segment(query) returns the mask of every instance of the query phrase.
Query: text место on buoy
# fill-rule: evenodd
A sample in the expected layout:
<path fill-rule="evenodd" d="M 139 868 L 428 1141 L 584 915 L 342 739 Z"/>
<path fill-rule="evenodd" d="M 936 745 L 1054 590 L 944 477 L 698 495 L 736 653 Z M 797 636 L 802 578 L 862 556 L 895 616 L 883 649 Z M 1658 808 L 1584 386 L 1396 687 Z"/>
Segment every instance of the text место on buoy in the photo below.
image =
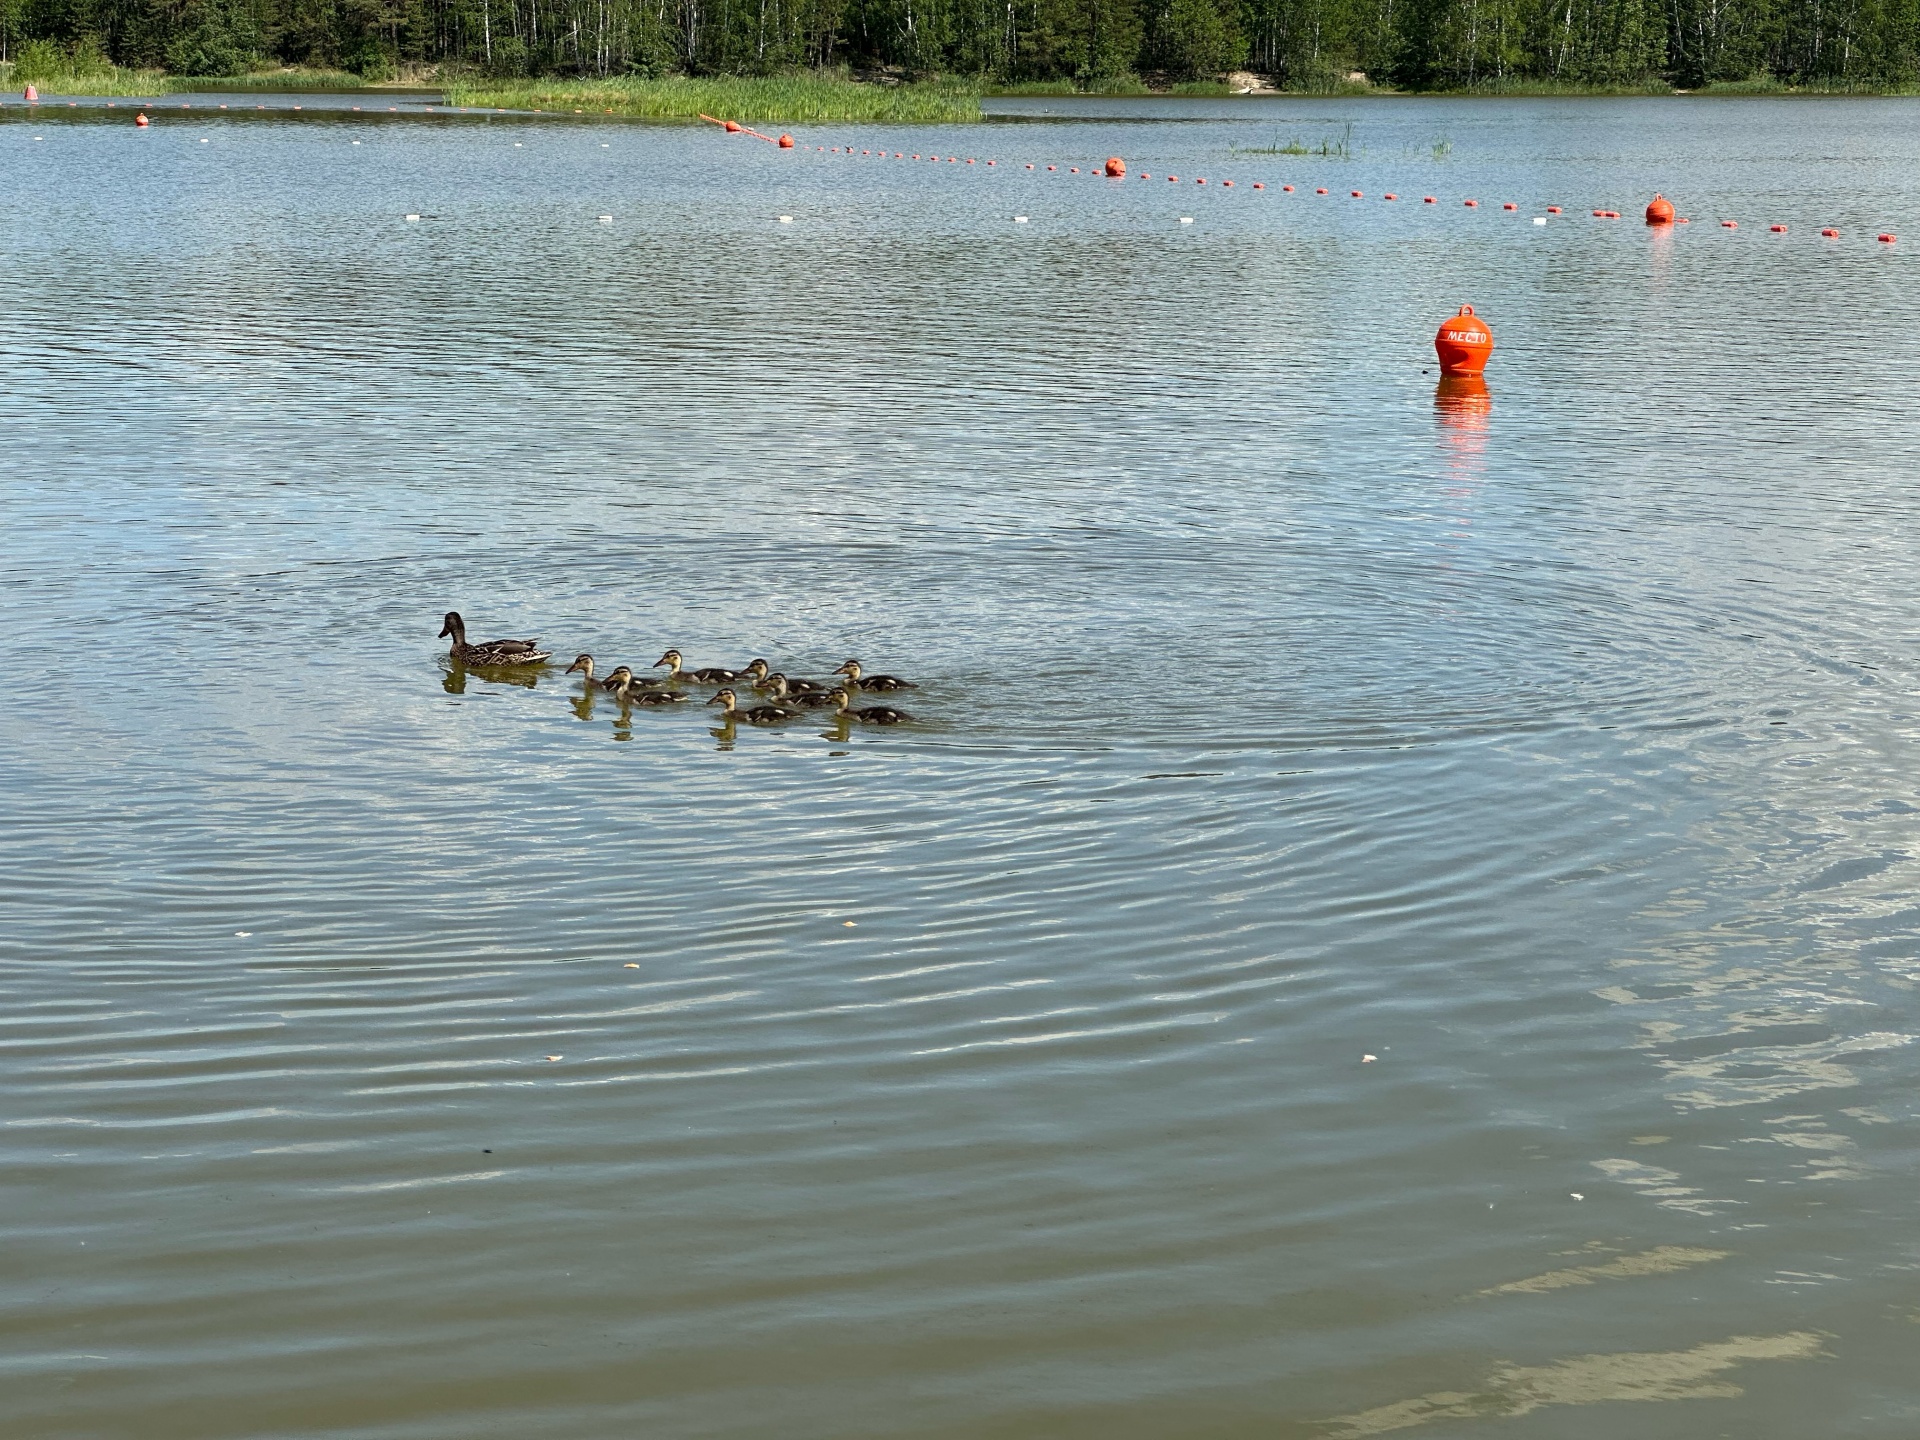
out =
<path fill-rule="evenodd" d="M 1675 216 L 1674 208 L 1661 194 L 1657 193 L 1648 204 L 1645 211 L 1645 223 L 1653 226 L 1674 224 Z"/>
<path fill-rule="evenodd" d="M 1490 356 L 1494 342 L 1489 328 L 1475 313 L 1472 305 L 1462 305 L 1455 316 L 1442 323 L 1435 337 L 1435 349 L 1443 375 L 1478 375 L 1483 372 Z"/>

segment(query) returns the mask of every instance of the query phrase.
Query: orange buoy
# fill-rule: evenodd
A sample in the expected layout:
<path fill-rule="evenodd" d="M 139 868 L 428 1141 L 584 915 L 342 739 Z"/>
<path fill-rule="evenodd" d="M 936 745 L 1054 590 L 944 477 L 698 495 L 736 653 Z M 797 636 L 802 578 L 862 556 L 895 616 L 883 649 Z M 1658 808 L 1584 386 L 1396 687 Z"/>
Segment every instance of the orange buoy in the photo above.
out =
<path fill-rule="evenodd" d="M 1474 199 L 1468 199 L 1464 201 L 1464 208 L 1477 208 L 1479 202 Z"/>
<path fill-rule="evenodd" d="M 1047 170 L 1051 172 L 1057 170 L 1057 166 L 1051 165 L 1047 165 Z"/>
<path fill-rule="evenodd" d="M 38 101 L 38 95 L 36 87 L 30 83 L 25 86 L 23 94 L 23 99 L 29 103 L 34 103 Z"/>
<path fill-rule="evenodd" d="M 1784 224 L 1772 224 L 1769 228 L 1772 233 L 1786 233 L 1788 230 L 1788 226 Z"/>
<path fill-rule="evenodd" d="M 728 120 L 724 122 L 724 128 L 727 133 L 739 133 L 742 128 L 739 123 L 732 120 Z"/>
<path fill-rule="evenodd" d="M 1282 187 L 1283 191 L 1289 193 L 1293 192 L 1295 188 L 1293 185 L 1289 184 Z"/>
<path fill-rule="evenodd" d="M 1437 198 L 1430 195 L 1423 197 L 1423 203 L 1428 204 L 1437 204 Z"/>
<path fill-rule="evenodd" d="M 1892 232 L 1877 234 L 1877 240 L 1882 243 L 1895 243 L 1896 237 Z"/>
<path fill-rule="evenodd" d="M 1323 187 L 1316 189 L 1315 193 L 1321 195 L 1325 195 L 1329 193 L 1327 189 Z"/>
<path fill-rule="evenodd" d="M 1384 194 L 1383 199 L 1387 201 L 1394 201 L 1398 199 L 1397 194 L 1390 192 Z"/>
<path fill-rule="evenodd" d="M 1514 202 L 1503 203 L 1502 207 L 1504 211 L 1517 211 L 1518 207 Z"/>
<path fill-rule="evenodd" d="M 135 123 L 137 128 L 144 128 L 148 127 L 150 123 L 148 117 L 144 114 L 137 115 Z"/>
<path fill-rule="evenodd" d="M 1824 228 L 1819 232 L 1823 237 L 1830 238 L 1837 238 L 1840 232 L 1835 228 Z"/>
<path fill-rule="evenodd" d="M 1645 208 L 1645 224 L 1653 226 L 1672 224 L 1676 218 L 1674 208 L 1661 194 L 1657 193 Z"/>
<path fill-rule="evenodd" d="M 1254 182 L 1252 186 L 1253 189 L 1260 190 L 1265 188 L 1263 182 Z"/>
<path fill-rule="evenodd" d="M 1207 183 L 1206 179 L 1203 177 L 1196 179 L 1197 184 L 1203 185 Z"/>
<path fill-rule="evenodd" d="M 1724 220 L 1720 223 L 1722 227 L 1731 229 L 1738 228 L 1738 222 L 1731 220 Z"/>
<path fill-rule="evenodd" d="M 1362 192 L 1356 190 L 1350 191 L 1351 198 L 1362 198 Z"/>
<path fill-rule="evenodd" d="M 1225 188 L 1233 188 L 1234 182 L 1229 180 L 1221 182 L 1224 189 Z"/>
<path fill-rule="evenodd" d="M 1179 177 L 1175 175 L 1170 175 L 1166 177 L 1170 183 L 1177 183 Z"/>
<path fill-rule="evenodd" d="M 791 135 L 783 133 L 779 138 L 777 143 L 781 149 L 793 149 L 795 143 Z"/>
<path fill-rule="evenodd" d="M 1456 315 L 1440 326 L 1435 339 L 1435 347 L 1443 375 L 1479 375 L 1484 371 L 1494 343 L 1490 328 L 1476 316 L 1472 305 L 1462 305 Z"/>
<path fill-rule="evenodd" d="M 1546 206 L 1546 213 L 1555 215 L 1563 213 L 1562 207 L 1555 205 Z"/>
<path fill-rule="evenodd" d="M 1126 162 L 1120 157 L 1115 156 L 1107 159 L 1104 166 L 1105 175 L 1112 178 L 1124 178 L 1127 172 Z"/>

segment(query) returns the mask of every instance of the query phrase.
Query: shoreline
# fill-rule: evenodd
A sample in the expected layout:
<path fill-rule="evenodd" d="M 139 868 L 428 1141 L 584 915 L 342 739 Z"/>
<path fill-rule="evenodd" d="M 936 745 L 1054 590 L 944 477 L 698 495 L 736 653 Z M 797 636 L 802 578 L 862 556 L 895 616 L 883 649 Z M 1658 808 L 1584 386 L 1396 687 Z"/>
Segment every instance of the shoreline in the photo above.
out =
<path fill-rule="evenodd" d="M 212 93 L 431 96 L 442 106 L 512 112 L 694 122 L 704 113 L 752 123 L 976 123 L 995 118 L 984 107 L 995 100 L 1140 101 L 1176 100 L 1533 99 L 1697 98 L 1880 99 L 1920 96 L 1916 87 L 1850 88 L 1791 87 L 1771 82 L 1728 83 L 1693 89 L 1646 86 L 1585 86 L 1524 83 L 1428 91 L 1359 84 L 1330 89 L 1293 90 L 1194 81 L 1157 89 L 1142 84 L 1079 89 L 1064 81 L 995 85 L 964 80 L 874 81 L 831 72 L 777 76 L 506 80 L 467 75 L 368 81 L 347 72 L 284 70 L 229 77 L 171 76 L 162 71 L 117 69 L 111 72 L 47 75 L 33 80 L 44 100 L 129 99 Z M 13 109 L 26 82 L 0 72 L 0 87 L 13 93 L 2 103 Z"/>

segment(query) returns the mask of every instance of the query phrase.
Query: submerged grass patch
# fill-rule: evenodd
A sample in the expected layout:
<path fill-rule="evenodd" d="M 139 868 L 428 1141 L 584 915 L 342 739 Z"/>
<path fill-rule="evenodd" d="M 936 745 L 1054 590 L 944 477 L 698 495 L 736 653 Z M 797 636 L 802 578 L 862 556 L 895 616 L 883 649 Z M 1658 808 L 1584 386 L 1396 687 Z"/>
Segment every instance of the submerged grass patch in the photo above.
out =
<path fill-rule="evenodd" d="M 702 114 L 752 123 L 793 123 L 843 121 L 890 123 L 975 121 L 981 118 L 979 89 L 950 82 L 874 84 L 839 76 L 794 75 L 750 78 L 710 77 L 508 80 L 465 78 L 452 80 L 443 87 L 449 104 L 523 110 L 569 111 L 662 119 L 695 119 Z"/>

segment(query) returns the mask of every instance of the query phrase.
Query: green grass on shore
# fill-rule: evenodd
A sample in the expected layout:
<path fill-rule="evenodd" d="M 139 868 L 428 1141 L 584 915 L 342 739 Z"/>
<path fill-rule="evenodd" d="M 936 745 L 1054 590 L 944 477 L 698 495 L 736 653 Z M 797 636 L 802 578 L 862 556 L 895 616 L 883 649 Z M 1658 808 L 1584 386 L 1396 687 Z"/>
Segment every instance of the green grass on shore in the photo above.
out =
<path fill-rule="evenodd" d="M 43 97 L 144 97 L 184 93 L 340 91 L 369 88 L 367 81 L 349 72 L 294 67 L 226 77 L 177 77 L 160 70 L 110 66 L 54 71 L 37 70 L 30 76 L 15 75 L 16 66 L 0 63 L 0 88 L 19 91 L 30 80 Z"/>
<path fill-rule="evenodd" d="M 750 123 L 778 124 L 835 121 L 899 122 L 967 122 L 981 119 L 979 89 L 946 81 L 891 85 L 863 83 L 835 75 L 796 75 L 759 78 L 718 77 L 616 78 L 604 80 L 554 79 L 515 81 L 460 77 L 443 86 L 449 105 L 668 119 L 693 119 L 703 114 Z"/>

